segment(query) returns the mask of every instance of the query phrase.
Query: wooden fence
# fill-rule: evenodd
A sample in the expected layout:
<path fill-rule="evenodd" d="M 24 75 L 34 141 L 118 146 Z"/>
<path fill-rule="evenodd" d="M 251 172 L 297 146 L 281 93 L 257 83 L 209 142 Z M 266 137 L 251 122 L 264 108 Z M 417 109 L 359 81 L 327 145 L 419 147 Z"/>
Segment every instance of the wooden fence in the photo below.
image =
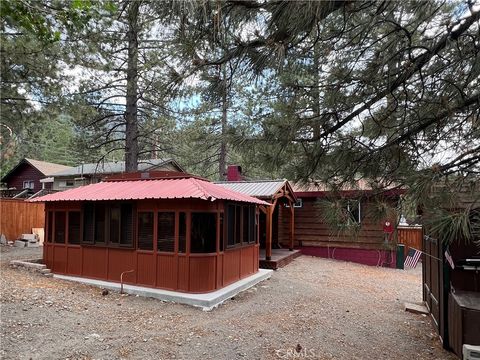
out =
<path fill-rule="evenodd" d="M 8 240 L 14 240 L 20 237 L 21 234 L 26 233 L 32 233 L 32 228 L 45 228 L 45 216 L 44 211 L 45 207 L 43 203 L 32 203 L 19 199 L 4 199 L 0 199 L 0 234 L 4 234 Z"/>
<path fill-rule="evenodd" d="M 413 247 L 414 248 L 423 251 L 423 231 L 421 226 L 398 226 L 398 243 L 405 245 L 404 252 L 405 250 L 405 257 L 408 253 L 408 250 Z"/>

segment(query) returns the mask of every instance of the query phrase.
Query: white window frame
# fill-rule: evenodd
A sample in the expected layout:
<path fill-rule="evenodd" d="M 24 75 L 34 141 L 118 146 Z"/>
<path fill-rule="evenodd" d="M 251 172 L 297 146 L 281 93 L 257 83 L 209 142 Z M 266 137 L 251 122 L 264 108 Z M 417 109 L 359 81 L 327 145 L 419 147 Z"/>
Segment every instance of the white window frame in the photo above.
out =
<path fill-rule="evenodd" d="M 352 203 L 355 203 L 358 208 L 358 219 L 353 219 L 352 221 L 351 215 L 348 219 L 348 223 L 350 224 L 353 222 L 353 224 L 361 224 L 362 220 L 361 203 L 361 202 L 362 201 L 353 199 L 354 200 L 348 200 L 347 205 L 347 210 L 349 214 L 353 214 L 351 212 L 353 208 Z"/>
<path fill-rule="evenodd" d="M 23 182 L 23 189 L 31 189 L 33 190 L 35 186 L 34 180 L 26 180 L 24 181 Z"/>
<path fill-rule="evenodd" d="M 294 208 L 302 208 L 303 206 L 303 200 L 301 198 L 297 198 L 297 200 L 293 205 Z M 291 206 L 287 203 L 286 202 L 285 207 L 289 208 Z"/>

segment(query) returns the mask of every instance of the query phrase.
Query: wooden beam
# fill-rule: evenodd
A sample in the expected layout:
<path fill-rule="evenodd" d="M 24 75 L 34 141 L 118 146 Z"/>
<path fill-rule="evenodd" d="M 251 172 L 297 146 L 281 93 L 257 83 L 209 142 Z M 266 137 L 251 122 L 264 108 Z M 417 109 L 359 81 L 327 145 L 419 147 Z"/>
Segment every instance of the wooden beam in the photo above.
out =
<path fill-rule="evenodd" d="M 266 260 L 271 260 L 272 248 L 272 225 L 273 215 L 274 205 L 272 206 L 267 207 L 266 218 L 266 235 L 265 248 Z"/>
<path fill-rule="evenodd" d="M 289 234 L 290 238 L 289 249 L 291 251 L 293 251 L 294 247 L 294 205 L 293 207 L 294 203 L 291 201 L 289 201 L 290 205 L 290 230 Z"/>

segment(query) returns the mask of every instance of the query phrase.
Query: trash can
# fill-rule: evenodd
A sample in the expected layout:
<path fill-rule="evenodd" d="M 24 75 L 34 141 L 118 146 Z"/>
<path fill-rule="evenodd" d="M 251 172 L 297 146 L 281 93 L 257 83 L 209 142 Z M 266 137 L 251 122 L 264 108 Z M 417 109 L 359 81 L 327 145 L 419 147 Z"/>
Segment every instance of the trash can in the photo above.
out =
<path fill-rule="evenodd" d="M 399 269 L 404 269 L 404 251 L 405 245 L 403 244 L 397 244 L 396 255 L 396 268 Z"/>

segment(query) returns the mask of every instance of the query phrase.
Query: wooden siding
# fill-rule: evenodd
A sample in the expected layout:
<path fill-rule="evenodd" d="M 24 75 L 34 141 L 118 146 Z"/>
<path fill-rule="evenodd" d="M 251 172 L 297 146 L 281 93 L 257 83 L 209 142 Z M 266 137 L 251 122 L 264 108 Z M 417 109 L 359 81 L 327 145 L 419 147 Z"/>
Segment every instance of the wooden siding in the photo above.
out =
<path fill-rule="evenodd" d="M 36 192 L 43 188 L 40 182 L 41 179 L 45 178 L 45 175 L 41 173 L 38 169 L 29 164 L 24 162 L 16 169 L 15 169 L 14 173 L 9 175 L 7 181 L 7 188 L 15 188 L 19 190 L 23 189 L 23 181 L 34 181 L 34 187 L 33 191 Z"/>
<path fill-rule="evenodd" d="M 0 233 L 5 235 L 8 240 L 14 240 L 20 237 L 21 234 L 26 233 L 31 233 L 33 228 L 45 228 L 45 207 L 43 203 L 31 203 L 18 199 L 0 199 Z"/>
<path fill-rule="evenodd" d="M 258 245 L 254 244 L 237 249 L 229 250 L 219 254 L 174 255 L 157 255 L 157 271 L 155 272 L 154 261 L 154 255 L 130 249 L 110 248 L 95 246 L 79 246 L 64 244 L 44 243 L 44 260 L 47 266 L 55 273 L 119 282 L 121 273 L 125 271 L 134 270 L 134 272 L 125 274 L 124 279 L 125 283 L 193 293 L 203 293 L 213 291 L 258 272 Z M 228 261 L 222 262 L 225 255 Z"/>
<path fill-rule="evenodd" d="M 316 198 L 302 198 L 303 206 L 299 208 L 295 208 L 294 243 L 296 247 L 310 246 L 367 249 L 377 250 L 384 249 L 384 243 L 383 222 L 372 220 L 368 210 L 372 203 L 367 200 L 361 200 L 361 229 L 356 237 L 338 234 L 327 224 L 322 221 L 320 210 L 315 206 Z M 289 239 L 289 209 L 283 206 L 279 206 L 279 218 L 278 222 L 279 230 L 279 242 L 284 248 L 288 247 Z"/>

